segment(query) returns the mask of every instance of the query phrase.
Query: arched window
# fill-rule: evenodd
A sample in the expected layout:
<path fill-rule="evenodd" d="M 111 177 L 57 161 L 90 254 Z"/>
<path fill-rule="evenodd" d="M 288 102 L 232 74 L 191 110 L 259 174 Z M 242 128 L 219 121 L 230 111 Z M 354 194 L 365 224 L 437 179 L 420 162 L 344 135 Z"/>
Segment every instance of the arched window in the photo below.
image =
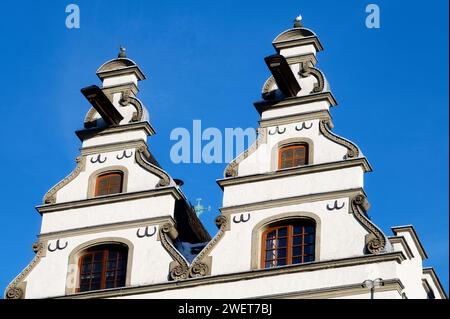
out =
<path fill-rule="evenodd" d="M 80 292 L 112 288 L 121 287 L 125 286 L 126 279 L 128 251 L 127 246 L 119 244 L 110 244 L 108 245 L 101 245 L 95 246 L 85 251 L 79 258 L 79 287 L 76 291 Z"/>
<path fill-rule="evenodd" d="M 294 167 L 308 164 L 308 144 L 305 143 L 290 145 L 279 148 L 278 161 L 278 169 Z"/>
<path fill-rule="evenodd" d="M 121 193 L 122 192 L 123 178 L 123 172 L 110 172 L 98 176 L 96 179 L 95 192 L 95 196 L 99 196 L 112 194 Z"/>
<path fill-rule="evenodd" d="M 263 232 L 262 239 L 262 253 L 261 268 L 269 268 L 281 266 L 315 261 L 315 222 L 306 220 L 299 220 L 286 222 L 270 226 Z"/>

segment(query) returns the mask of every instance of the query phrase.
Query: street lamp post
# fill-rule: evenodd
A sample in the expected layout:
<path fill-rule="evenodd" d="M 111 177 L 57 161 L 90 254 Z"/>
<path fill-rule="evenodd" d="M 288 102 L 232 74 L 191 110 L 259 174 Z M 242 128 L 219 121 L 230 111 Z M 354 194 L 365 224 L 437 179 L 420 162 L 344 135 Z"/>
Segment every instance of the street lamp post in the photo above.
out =
<path fill-rule="evenodd" d="M 374 299 L 375 288 L 383 286 L 383 282 L 382 278 L 376 278 L 378 279 L 370 280 L 365 280 L 362 284 L 363 287 L 371 289 L 370 290 L 370 299 Z"/>

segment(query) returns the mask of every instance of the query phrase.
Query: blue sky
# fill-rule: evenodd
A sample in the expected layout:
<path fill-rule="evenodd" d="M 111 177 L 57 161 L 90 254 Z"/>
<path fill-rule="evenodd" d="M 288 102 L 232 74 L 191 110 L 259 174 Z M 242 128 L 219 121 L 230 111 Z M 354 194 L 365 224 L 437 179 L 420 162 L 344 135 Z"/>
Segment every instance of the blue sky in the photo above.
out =
<path fill-rule="evenodd" d="M 0 106 L 3 122 L 0 127 L 2 179 L 2 228 L 3 256 L 0 265 L 0 290 L 22 270 L 33 257 L 31 247 L 40 229 L 40 217 L 33 207 L 40 204 L 44 193 L 73 169 L 80 144 L 73 132 L 81 127 L 89 105 L 79 91 L 82 87 L 99 83 L 94 71 L 104 62 L 116 56 L 120 44 L 126 45 L 129 56 L 141 66 L 148 79 L 140 84 L 140 98 L 147 106 L 157 134 L 149 140 L 150 150 L 173 177 L 185 180 L 184 191 L 193 203 L 199 197 L 213 209 L 201 216 L 211 233 L 216 229 L 212 222 L 221 206 L 222 193 L 215 180 L 221 178 L 225 164 L 173 164 L 170 160 L 170 131 L 176 127 L 191 128 L 193 119 L 201 119 L 203 127 L 232 128 L 257 127 L 258 115 L 252 103 L 260 98 L 261 88 L 269 73 L 262 58 L 275 52 L 270 43 L 276 35 L 292 26 L 292 19 L 301 12 L 304 25 L 316 32 L 326 49 L 318 55 L 318 66 L 326 75 L 339 105 L 332 110 L 336 133 L 357 143 L 369 160 L 375 171 L 365 176 L 365 188 L 372 206 L 369 213 L 374 221 L 389 235 L 391 226 L 413 224 L 430 258 L 424 264 L 434 266 L 448 292 L 449 231 L 448 134 L 448 1 L 442 1 L 245 1 L 125 1 L 74 1 L 81 9 L 81 28 L 69 30 L 65 26 L 65 8 L 71 1 L 1 1 L 0 33 L 3 44 L 0 50 L 3 65 L 0 80 Z M 370 3 L 377 3 L 381 10 L 381 29 L 365 28 L 365 6 Z"/>

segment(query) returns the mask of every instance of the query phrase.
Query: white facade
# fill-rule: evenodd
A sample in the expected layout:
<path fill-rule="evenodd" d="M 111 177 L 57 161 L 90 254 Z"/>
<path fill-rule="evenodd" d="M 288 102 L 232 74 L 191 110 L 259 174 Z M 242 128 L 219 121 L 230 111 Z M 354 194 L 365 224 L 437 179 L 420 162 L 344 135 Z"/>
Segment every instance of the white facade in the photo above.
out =
<path fill-rule="evenodd" d="M 122 118 L 118 124 L 110 126 L 94 106 L 86 116 L 84 129 L 77 132 L 82 144 L 76 168 L 44 196 L 44 203 L 36 208 L 43 218 L 38 242 L 33 245 L 36 255 L 27 268 L 14 279 L 5 291 L 5 298 L 308 298 L 447 298 L 434 271 L 421 265 L 427 256 L 412 226 L 393 227 L 393 236 L 386 236 L 368 217 L 369 204 L 364 191 L 364 173 L 372 171 L 370 165 L 356 144 L 332 133 L 331 109 L 336 103 L 324 75 L 315 66 L 322 45 L 314 32 L 297 25 L 281 34 L 272 42 L 280 59 L 289 66 L 278 78 L 270 77 L 263 86 L 263 100 L 254 104 L 261 116 L 257 142 L 230 163 L 218 183 L 223 190 L 223 206 L 217 220 L 219 232 L 211 240 L 176 182 L 159 165 L 148 150 L 147 138 L 154 134 L 146 108 L 136 97 L 138 82 L 146 78 L 136 64 L 122 55 L 102 65 L 97 72 L 103 84 L 102 90 Z M 262 237 L 267 228 L 278 223 L 307 220 L 315 224 L 313 261 L 264 269 L 262 261 Z M 80 257 L 89 248 L 118 242 L 128 248 L 125 286 L 78 293 Z M 279 148 L 297 143 L 307 145 L 307 165 L 279 169 Z M 117 171 L 124 175 L 121 192 L 113 195 L 95 196 L 96 179 L 103 173 Z M 289 96 L 281 83 L 283 75 L 291 87 L 299 86 L 298 92 Z M 186 243 L 199 245 L 201 251 L 191 254 L 181 249 Z M 376 286 L 372 289 L 368 285 L 374 281 Z"/>

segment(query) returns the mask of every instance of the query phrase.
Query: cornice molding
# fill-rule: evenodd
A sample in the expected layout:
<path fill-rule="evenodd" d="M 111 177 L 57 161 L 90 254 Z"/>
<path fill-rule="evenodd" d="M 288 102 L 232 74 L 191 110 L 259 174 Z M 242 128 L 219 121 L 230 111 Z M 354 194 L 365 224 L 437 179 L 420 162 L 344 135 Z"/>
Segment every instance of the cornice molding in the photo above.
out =
<path fill-rule="evenodd" d="M 80 140 L 83 141 L 88 138 L 91 138 L 95 136 L 101 136 L 119 133 L 140 130 L 144 130 L 148 136 L 152 136 L 156 133 L 152 126 L 146 121 L 141 122 L 131 123 L 114 126 L 112 126 L 105 128 L 92 128 L 79 130 L 75 132 L 75 133 Z"/>
<path fill-rule="evenodd" d="M 97 154 L 101 153 L 105 153 L 125 150 L 127 149 L 144 147 L 147 148 L 147 143 L 143 140 L 131 140 L 131 141 L 103 144 L 99 145 L 80 148 L 80 153 L 84 156 Z"/>
<path fill-rule="evenodd" d="M 322 110 L 324 111 L 309 112 L 298 114 L 274 117 L 259 120 L 260 127 L 265 128 L 278 125 L 283 125 L 295 123 L 312 120 L 316 120 L 317 119 L 326 121 L 332 125 L 332 119 L 329 110 Z"/>
<path fill-rule="evenodd" d="M 100 80 L 102 80 L 102 81 L 106 78 L 110 77 L 117 76 L 134 73 L 138 79 L 139 80 L 145 80 L 146 78 L 144 74 L 140 68 L 136 65 L 130 65 L 132 66 L 123 67 L 116 69 L 109 70 L 99 71 L 96 73 Z"/>
<path fill-rule="evenodd" d="M 317 60 L 316 56 L 312 53 L 307 53 L 309 54 L 302 54 L 285 57 L 287 62 L 289 65 L 307 62 L 310 62 L 312 65 L 313 66 L 317 64 Z"/>
<path fill-rule="evenodd" d="M 331 92 L 327 91 L 325 92 L 317 93 L 308 95 L 295 97 L 285 98 L 281 100 L 262 101 L 258 101 L 253 104 L 260 115 L 265 111 L 291 106 L 323 101 L 327 102 L 332 106 L 336 106 L 337 102 Z"/>
<path fill-rule="evenodd" d="M 274 41 L 273 43 L 272 43 L 277 52 L 280 52 L 280 50 L 299 46 L 312 45 L 314 46 L 316 51 L 322 51 L 324 50 L 323 46 L 317 36 L 310 36 L 299 39 Z"/>
<path fill-rule="evenodd" d="M 135 192 L 129 193 L 124 193 L 101 196 L 97 197 L 74 201 L 52 204 L 42 205 L 34 207 L 41 215 L 45 213 L 50 213 L 63 210 L 80 208 L 98 205 L 110 204 L 123 201 L 140 199 L 161 196 L 172 195 L 176 201 L 184 197 L 177 188 L 172 186 L 158 189 Z"/>
<path fill-rule="evenodd" d="M 79 293 L 66 296 L 53 297 L 57 299 L 74 298 L 80 299 L 91 298 L 109 298 L 159 292 L 163 291 L 186 288 L 231 282 L 241 280 L 249 280 L 285 274 L 291 274 L 304 272 L 317 271 L 333 268 L 338 268 L 349 267 L 368 264 L 388 262 L 394 262 L 401 264 L 406 258 L 402 252 L 394 252 L 375 255 L 367 255 L 326 261 L 322 261 L 304 264 L 287 266 L 276 268 L 255 270 L 229 274 L 192 278 L 184 280 L 137 287 L 129 287 L 113 289 L 102 291 Z"/>
<path fill-rule="evenodd" d="M 358 195 L 365 195 L 364 189 L 360 188 L 345 190 L 338 191 L 328 192 L 283 198 L 257 202 L 239 205 L 231 206 L 227 206 L 219 208 L 222 214 L 228 216 L 231 214 L 245 212 L 284 206 L 288 206 L 306 203 L 321 201 L 340 198 L 351 197 Z"/>
<path fill-rule="evenodd" d="M 404 236 L 388 236 L 388 240 L 392 243 L 390 244 L 401 244 L 404 249 L 406 252 L 407 257 L 410 259 L 414 258 L 414 255 L 411 250 Z"/>
<path fill-rule="evenodd" d="M 408 232 L 411 236 L 415 244 L 418 251 L 421 256 L 422 260 L 424 260 L 428 258 L 428 256 L 416 232 L 413 226 L 411 225 L 407 225 L 403 226 L 399 226 L 391 227 L 391 229 L 396 236 L 400 232 Z"/>
<path fill-rule="evenodd" d="M 438 277 L 433 267 L 424 267 L 423 270 L 423 274 L 427 274 L 431 276 L 434 283 L 437 288 L 438 288 L 440 296 L 444 299 L 448 299 L 443 286 L 442 286 L 441 282 Z"/>
<path fill-rule="evenodd" d="M 346 297 L 354 295 L 363 294 L 370 294 L 370 289 L 364 288 L 360 282 L 355 284 L 338 286 L 315 289 L 278 294 L 259 296 L 254 299 L 324 299 L 340 297 Z M 376 288 L 375 292 L 396 291 L 400 296 L 404 288 L 404 286 L 400 279 L 394 279 L 382 280 L 382 286 Z"/>
<path fill-rule="evenodd" d="M 233 177 L 216 180 L 216 181 L 222 189 L 226 186 L 235 185 L 246 183 L 250 183 L 281 178 L 293 176 L 317 173 L 332 170 L 343 169 L 351 167 L 360 166 L 363 168 L 364 172 L 371 172 L 372 170 L 366 158 L 357 158 L 353 159 L 350 159 L 334 162 L 325 163 L 301 166 L 299 167 L 284 169 L 266 173 Z"/>
<path fill-rule="evenodd" d="M 127 221 L 93 226 L 89 226 L 80 228 L 75 228 L 59 231 L 54 232 L 42 233 L 38 235 L 39 241 L 46 241 L 60 238 L 65 237 L 70 237 L 83 235 L 88 234 L 104 232 L 118 230 L 132 228 L 158 225 L 162 225 L 168 222 L 174 224 L 175 222 L 171 216 L 167 215 L 158 217 Z"/>

